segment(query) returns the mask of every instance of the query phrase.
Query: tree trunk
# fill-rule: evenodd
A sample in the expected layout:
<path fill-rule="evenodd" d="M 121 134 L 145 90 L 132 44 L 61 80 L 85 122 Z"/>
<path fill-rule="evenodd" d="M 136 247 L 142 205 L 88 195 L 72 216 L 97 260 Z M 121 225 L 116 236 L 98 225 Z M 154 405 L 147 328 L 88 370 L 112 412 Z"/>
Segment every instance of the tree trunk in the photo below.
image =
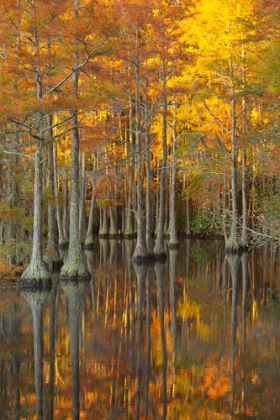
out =
<path fill-rule="evenodd" d="M 86 204 L 86 185 L 85 164 L 85 154 L 83 151 L 81 158 L 81 178 L 80 183 L 81 183 L 80 187 L 81 195 L 80 199 L 79 218 L 79 228 L 80 240 L 82 244 L 84 243 L 85 239 L 85 224 Z"/>
<path fill-rule="evenodd" d="M 58 236 L 56 214 L 56 209 L 53 203 L 53 198 L 55 195 L 55 189 L 54 166 L 54 159 L 53 138 L 53 134 L 52 125 L 53 119 L 51 115 L 48 120 L 49 127 L 50 127 L 48 135 L 49 136 L 48 153 L 48 185 L 50 197 L 48 203 L 48 228 L 47 245 L 44 257 L 44 261 L 49 265 L 49 268 L 53 268 L 53 265 L 61 264 L 61 259 L 59 254 L 58 245 Z"/>
<path fill-rule="evenodd" d="M 157 259 L 166 259 L 166 253 L 164 245 L 164 214 L 165 192 L 165 186 L 167 155 L 167 98 L 164 96 L 163 103 L 162 131 L 162 161 L 160 171 L 159 201 L 158 208 L 158 212 L 156 233 L 156 241 L 154 249 L 155 254 Z M 166 87 L 166 82 L 164 78 L 163 87 Z"/>
<path fill-rule="evenodd" d="M 66 242 L 63 231 L 62 219 L 62 215 L 61 206 L 59 200 L 59 195 L 58 182 L 59 182 L 57 170 L 57 158 L 56 145 L 54 145 L 54 152 L 53 150 L 54 158 L 54 177 L 55 181 L 54 186 L 54 191 L 56 207 L 56 215 L 58 231 L 58 242 L 59 246 L 64 246 Z"/>
<path fill-rule="evenodd" d="M 179 245 L 177 234 L 176 221 L 175 200 L 176 198 L 176 158 L 175 154 L 176 146 L 176 134 L 175 121 L 172 127 L 172 134 L 171 157 L 171 167 L 170 190 L 170 197 L 169 220 L 169 248 L 177 248 Z"/>
<path fill-rule="evenodd" d="M 103 238 L 105 237 L 109 237 L 109 229 L 108 222 L 107 209 L 105 206 L 104 208 L 100 207 L 100 222 L 99 237 Z"/>
<path fill-rule="evenodd" d="M 94 218 L 95 214 L 96 206 L 96 199 L 94 193 L 94 178 L 95 174 L 93 173 L 92 185 L 91 196 L 90 212 L 89 215 L 87 231 L 85 243 L 85 248 L 90 248 L 92 247 L 94 242 L 93 233 Z M 94 155 L 94 160 L 93 169 L 94 173 L 96 169 L 96 159 Z"/>
<path fill-rule="evenodd" d="M 238 237 L 238 219 L 237 196 L 237 184 L 236 153 L 236 107 L 235 98 L 232 101 L 231 113 L 232 111 L 231 144 L 231 189 L 232 211 L 231 224 L 230 233 L 229 237 L 226 243 L 226 248 L 228 252 L 233 252 L 239 249 L 240 243 Z"/>
<path fill-rule="evenodd" d="M 79 231 L 79 142 L 78 121 L 77 114 L 74 110 L 72 114 L 72 137 L 71 150 L 72 154 L 71 177 L 71 188 L 70 209 L 69 244 L 68 252 L 66 260 L 61 270 L 61 276 L 71 278 L 87 278 L 91 276 L 87 269 L 85 256 L 81 245 Z M 75 85 L 78 80 L 74 80 Z"/>
<path fill-rule="evenodd" d="M 245 151 L 242 151 L 242 229 L 241 240 L 241 244 L 243 248 L 247 248 L 248 246 L 248 234 L 247 215 L 248 208 L 247 204 L 247 200 L 246 181 L 246 155 Z"/>
<path fill-rule="evenodd" d="M 79 182 L 80 178 L 79 173 L 79 144 L 80 140 L 79 135 L 78 109 L 74 109 L 71 113 L 71 155 L 72 159 L 71 166 L 71 187 L 70 210 L 69 248 L 66 260 L 61 270 L 61 277 L 76 278 L 74 279 L 83 278 L 88 279 L 90 278 L 90 274 L 87 268 L 85 255 L 82 249 L 80 240 L 79 227 Z M 73 95 L 76 99 L 78 96 L 79 74 L 77 70 L 73 72 L 72 81 Z M 78 18 L 79 0 L 74 0 L 74 20 Z M 74 48 L 74 57 L 77 58 L 77 54 L 75 50 L 76 39 L 73 40 Z"/>
<path fill-rule="evenodd" d="M 146 245 L 145 234 L 145 228 L 143 212 L 143 173 L 142 175 L 143 167 L 142 140 L 141 119 L 141 109 L 140 86 L 139 87 L 140 77 L 139 58 L 137 54 L 135 68 L 136 66 L 135 85 L 135 115 L 136 121 L 135 125 L 136 139 L 136 183 L 137 205 L 136 215 L 137 227 L 137 234 L 136 247 L 134 253 L 132 257 L 132 261 L 136 262 L 145 260 L 149 258 L 149 256 Z M 139 51 L 140 45 L 140 35 L 138 30 L 136 36 L 137 51 Z"/>
<path fill-rule="evenodd" d="M 145 109 L 146 131 L 146 148 L 145 152 L 146 164 L 146 244 L 149 254 L 153 255 L 153 244 L 152 235 L 153 231 L 152 210 L 152 198 L 151 177 L 151 170 L 150 165 L 151 167 L 150 159 L 151 161 L 150 144 L 150 134 L 149 136 L 150 126 L 148 121 L 149 109 L 148 97 L 146 93 L 145 104 Z"/>
<path fill-rule="evenodd" d="M 40 287 L 44 285 L 51 284 L 51 278 L 43 261 L 42 250 L 42 158 L 43 140 L 41 137 L 41 129 L 39 127 L 36 141 L 36 147 L 34 163 L 35 174 L 34 185 L 34 203 L 33 226 L 33 245 L 31 259 L 30 263 L 21 276 L 20 282 L 23 286 L 24 283 L 30 283 Z M 42 128 L 42 117 L 41 113 L 38 113 L 37 118 L 38 126 Z"/>

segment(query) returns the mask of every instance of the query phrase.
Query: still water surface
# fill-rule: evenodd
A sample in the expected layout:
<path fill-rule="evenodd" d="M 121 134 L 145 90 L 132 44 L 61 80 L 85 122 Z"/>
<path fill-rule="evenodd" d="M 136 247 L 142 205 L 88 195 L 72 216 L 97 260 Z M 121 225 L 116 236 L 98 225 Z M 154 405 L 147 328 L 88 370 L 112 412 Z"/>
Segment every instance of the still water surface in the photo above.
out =
<path fill-rule="evenodd" d="M 178 251 L 168 251 L 167 263 L 136 267 L 131 264 L 131 257 L 134 247 L 133 241 L 98 240 L 94 250 L 86 253 L 92 279 L 88 284 L 56 283 L 51 291 L 40 292 L 0 290 L 0 419 L 42 419 L 46 420 L 77 419 L 123 420 L 238 419 L 280 419 L 280 269 L 278 253 L 274 250 L 253 251 L 231 258 L 225 257 L 222 241 L 183 240 Z"/>

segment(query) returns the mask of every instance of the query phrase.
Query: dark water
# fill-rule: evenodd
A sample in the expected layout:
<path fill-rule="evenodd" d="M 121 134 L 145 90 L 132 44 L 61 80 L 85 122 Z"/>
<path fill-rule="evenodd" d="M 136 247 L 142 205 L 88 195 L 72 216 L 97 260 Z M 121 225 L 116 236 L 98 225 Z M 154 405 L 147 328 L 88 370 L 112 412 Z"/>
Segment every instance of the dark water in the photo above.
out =
<path fill-rule="evenodd" d="M 228 258 L 224 256 L 223 244 L 218 241 L 182 241 L 179 251 L 169 251 L 166 263 L 145 267 L 133 267 L 130 262 L 134 246 L 133 242 L 100 240 L 93 251 L 86 254 L 93 279 L 89 284 L 64 283 L 55 285 L 50 292 L 20 292 L 16 290 L 0 290 L 0 419 L 146 419 L 178 420 L 183 419 L 280 419 L 280 267 L 278 253 L 274 250 L 251 251 L 238 257 Z"/>

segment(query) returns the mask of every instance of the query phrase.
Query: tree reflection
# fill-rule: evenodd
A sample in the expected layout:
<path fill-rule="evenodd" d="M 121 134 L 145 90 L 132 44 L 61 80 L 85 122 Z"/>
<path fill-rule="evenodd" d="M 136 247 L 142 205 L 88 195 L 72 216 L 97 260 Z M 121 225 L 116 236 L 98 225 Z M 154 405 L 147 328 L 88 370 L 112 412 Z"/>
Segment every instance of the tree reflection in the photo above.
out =
<path fill-rule="evenodd" d="M 144 296 L 144 289 L 148 266 L 146 265 L 140 265 L 134 264 L 134 267 L 137 279 L 137 351 L 136 374 L 136 420 L 140 418 L 141 389 L 142 364 L 142 342 L 143 338 L 142 336 L 143 320 L 143 316 L 142 312 Z"/>
<path fill-rule="evenodd" d="M 53 287 L 48 297 L 48 302 L 50 303 L 49 310 L 49 342 L 50 362 L 49 383 L 48 390 L 49 398 L 50 398 L 48 407 L 45 407 L 48 411 L 46 418 L 49 420 L 53 420 L 54 402 L 54 394 L 55 372 L 55 354 L 57 326 L 58 302 L 58 277 L 57 275 L 53 277 Z"/>
<path fill-rule="evenodd" d="M 64 279 L 61 286 L 67 298 L 69 308 L 70 324 L 70 337 L 71 359 L 72 385 L 72 420 L 79 420 L 80 416 L 80 401 L 79 397 L 80 391 L 79 364 L 79 338 L 80 328 L 81 308 L 84 297 L 85 291 L 89 281 L 80 281 L 78 282 Z"/>
<path fill-rule="evenodd" d="M 163 282 L 163 275 L 164 265 L 156 262 L 155 267 L 157 285 L 158 297 L 158 306 L 160 326 L 160 334 L 162 357 L 162 391 L 163 409 L 162 420 L 166 419 L 167 401 L 167 352 L 165 331 L 164 318 L 164 305 Z"/>
<path fill-rule="evenodd" d="M 171 320 L 171 326 L 172 348 L 172 382 L 171 397 L 173 398 L 174 396 L 176 380 L 176 336 L 177 332 L 176 325 L 176 297 L 175 293 L 176 273 L 176 261 L 178 253 L 178 250 L 174 249 L 169 249 L 170 261 L 169 272 L 170 294 Z"/>
<path fill-rule="evenodd" d="M 23 297 L 26 299 L 30 306 L 32 311 L 33 326 L 34 334 L 34 361 L 35 381 L 36 403 L 36 410 L 37 420 L 44 420 L 43 405 L 43 308 L 45 304 L 51 289 L 51 286 L 47 287 L 47 286 L 43 289 L 29 289 L 25 288 L 22 292 Z"/>
<path fill-rule="evenodd" d="M 232 303 L 231 322 L 231 407 L 232 415 L 234 415 L 235 405 L 235 360 L 237 352 L 236 347 L 236 342 L 237 320 L 237 308 L 238 286 L 238 269 L 240 262 L 240 256 L 236 254 L 227 254 L 227 260 L 229 264 L 230 268 L 232 285 L 232 300 L 231 305 Z"/>
<path fill-rule="evenodd" d="M 149 408 L 150 402 L 149 391 L 151 364 L 150 365 L 151 353 L 151 311 L 152 307 L 151 292 L 151 286 L 154 270 L 152 266 L 149 266 L 146 273 L 146 317 L 145 321 L 146 323 L 146 350 L 145 371 L 146 375 L 145 382 L 145 394 L 144 398 L 145 402 L 145 409 L 144 416 L 146 420 L 148 420 L 149 416 Z"/>

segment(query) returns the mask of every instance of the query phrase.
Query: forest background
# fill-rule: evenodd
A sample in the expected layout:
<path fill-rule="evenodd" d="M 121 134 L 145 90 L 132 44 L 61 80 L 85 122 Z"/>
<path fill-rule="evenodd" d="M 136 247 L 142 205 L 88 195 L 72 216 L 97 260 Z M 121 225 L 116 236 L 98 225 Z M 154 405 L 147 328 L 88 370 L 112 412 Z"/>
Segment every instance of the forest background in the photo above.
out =
<path fill-rule="evenodd" d="M 280 235 L 279 224 L 279 78 L 280 44 L 279 7 L 275 1 L 257 0 L 146 1 L 32 0 L 11 0 L 8 4 L 1 0 L 0 36 L 1 40 L 0 61 L 0 130 L 1 140 L 0 155 L 0 208 L 1 270 L 3 274 L 15 273 L 23 263 L 22 281 L 48 283 L 51 279 L 48 268 L 62 263 L 60 249 L 67 248 L 68 252 L 61 269 L 61 277 L 80 278 L 89 276 L 82 249 L 93 246 L 94 236 L 136 238 L 136 245 L 132 259 L 135 263 L 165 258 L 167 237 L 169 247 L 178 247 L 178 235 L 222 235 L 227 251 L 232 252 L 269 241 L 277 244 Z M 24 266 L 31 245 L 32 251 L 29 265 Z"/>

